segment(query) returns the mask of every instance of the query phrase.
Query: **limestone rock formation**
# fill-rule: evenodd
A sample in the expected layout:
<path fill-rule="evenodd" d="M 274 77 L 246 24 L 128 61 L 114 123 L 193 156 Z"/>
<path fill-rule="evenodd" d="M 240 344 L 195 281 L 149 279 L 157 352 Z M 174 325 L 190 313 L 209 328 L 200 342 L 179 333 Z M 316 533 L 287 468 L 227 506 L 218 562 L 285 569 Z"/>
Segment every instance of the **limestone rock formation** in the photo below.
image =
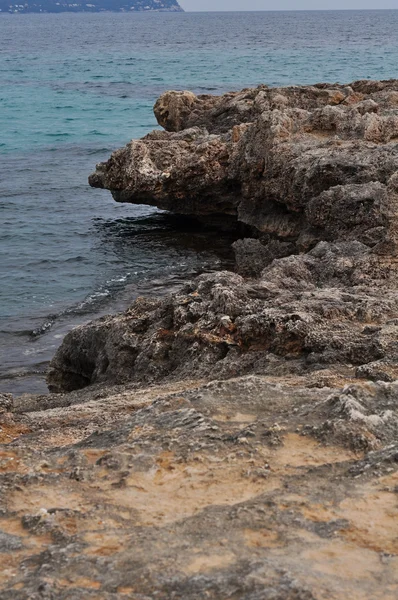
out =
<path fill-rule="evenodd" d="M 398 377 L 397 315 L 398 307 L 395 262 L 374 254 L 370 248 L 359 242 L 338 243 L 321 242 L 309 253 L 276 259 L 264 269 L 259 279 L 245 279 L 240 275 L 228 272 L 205 274 L 185 286 L 179 294 L 159 301 L 138 299 L 126 313 L 101 319 L 75 329 L 67 335 L 51 363 L 48 379 L 51 391 L 61 391 L 77 389 L 93 383 L 133 381 L 139 384 L 192 378 L 227 378 L 251 372 L 272 375 L 318 371 L 331 368 L 347 375 L 390 381 Z"/>
<path fill-rule="evenodd" d="M 127 380 L 150 383 L 192 377 L 230 377 L 247 373 L 269 374 L 321 372 L 328 369 L 358 378 L 391 381 L 397 377 L 397 343 L 398 80 L 381 82 L 359 81 L 346 86 L 321 84 L 314 86 L 274 89 L 264 86 L 218 97 L 196 96 L 189 92 L 167 92 L 155 103 L 155 114 L 166 131 L 156 131 L 116 152 L 91 175 L 90 184 L 110 189 L 117 201 L 154 203 L 162 208 L 214 220 L 220 214 L 246 226 L 245 237 L 234 244 L 239 275 L 224 273 L 203 276 L 185 287 L 179 296 L 149 306 L 140 300 L 125 314 L 83 327 L 69 335 L 53 360 L 48 382 L 54 391 L 77 388 L 94 382 Z"/>
<path fill-rule="evenodd" d="M 310 249 L 320 241 L 360 241 L 380 253 L 395 253 L 396 226 L 392 218 L 398 207 L 398 80 L 382 82 L 358 81 L 348 86 L 324 85 L 275 89 L 264 86 L 222 96 L 196 96 L 190 92 L 167 92 L 155 104 L 155 115 L 166 131 L 155 131 L 117 151 L 90 176 L 90 185 L 110 189 L 116 201 L 153 204 L 171 211 L 209 218 L 222 214 L 248 226 L 254 237 L 261 238 L 266 244 L 271 240 L 293 243 L 298 252 Z"/>
<path fill-rule="evenodd" d="M 157 300 L 138 297 L 126 312 L 86 324 L 69 333 L 51 363 L 47 379 L 52 393 L 46 396 L 0 396 L 0 595 L 3 600 L 123 600 L 220 600 L 344 600 L 348 598 L 390 600 L 398 596 L 397 492 L 398 488 L 398 311 L 397 274 L 398 164 L 398 81 L 273 89 L 264 87 L 216 97 L 170 92 L 161 97 L 154 108 L 164 131 L 156 131 L 118 151 L 90 177 L 91 185 L 109 188 L 118 201 L 148 203 L 222 224 L 242 223 L 242 238 L 234 242 L 237 272 L 206 273 L 187 283 L 175 295 Z"/>

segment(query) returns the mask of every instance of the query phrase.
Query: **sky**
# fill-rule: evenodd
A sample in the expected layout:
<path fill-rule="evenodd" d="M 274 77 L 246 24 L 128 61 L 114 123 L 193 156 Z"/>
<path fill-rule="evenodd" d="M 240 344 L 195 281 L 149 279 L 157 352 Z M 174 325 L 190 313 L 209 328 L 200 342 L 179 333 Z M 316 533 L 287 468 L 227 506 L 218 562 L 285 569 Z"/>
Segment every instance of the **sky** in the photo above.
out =
<path fill-rule="evenodd" d="M 209 11 L 260 10 L 323 10 L 354 9 L 398 9 L 398 0 L 179 0 L 182 7 L 187 11 Z"/>

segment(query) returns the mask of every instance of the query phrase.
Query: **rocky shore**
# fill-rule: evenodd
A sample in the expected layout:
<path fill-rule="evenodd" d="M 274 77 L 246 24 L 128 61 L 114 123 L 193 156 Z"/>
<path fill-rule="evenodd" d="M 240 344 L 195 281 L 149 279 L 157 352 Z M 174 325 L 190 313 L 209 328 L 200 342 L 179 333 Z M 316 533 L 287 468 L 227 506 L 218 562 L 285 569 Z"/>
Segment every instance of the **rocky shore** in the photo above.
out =
<path fill-rule="evenodd" d="M 137 299 L 126 312 L 84 325 L 68 334 L 53 360 L 48 374 L 49 396 L 0 397 L 0 590 L 2 599 L 130 599 L 359 600 L 393 600 L 398 594 L 398 300 L 397 288 L 398 194 L 398 81 L 359 81 L 346 86 L 326 85 L 274 89 L 263 86 L 221 96 L 196 96 L 190 92 L 167 92 L 155 103 L 155 114 L 163 130 L 157 130 L 117 151 L 90 176 L 90 185 L 109 189 L 116 201 L 152 204 L 168 210 L 197 217 L 210 226 L 241 231 L 241 239 L 235 243 L 236 271 L 205 274 L 184 286 L 177 295 L 159 300 Z"/>

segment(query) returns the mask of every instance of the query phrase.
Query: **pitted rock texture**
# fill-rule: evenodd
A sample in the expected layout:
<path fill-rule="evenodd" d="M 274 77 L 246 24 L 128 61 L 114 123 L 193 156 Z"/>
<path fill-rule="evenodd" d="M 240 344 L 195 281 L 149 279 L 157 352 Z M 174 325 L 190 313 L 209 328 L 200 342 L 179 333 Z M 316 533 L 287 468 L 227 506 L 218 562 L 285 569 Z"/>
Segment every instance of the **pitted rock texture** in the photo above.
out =
<path fill-rule="evenodd" d="M 398 80 L 382 81 L 358 81 L 346 86 L 324 84 L 273 89 L 263 86 L 221 96 L 196 96 L 190 92 L 166 92 L 155 104 L 155 114 L 166 131 L 156 131 L 114 153 L 108 162 L 99 165 L 90 183 L 110 189 L 117 199 L 130 202 L 146 201 L 168 209 L 215 219 L 219 213 L 248 227 L 243 238 L 234 243 L 237 273 L 219 273 L 202 276 L 173 297 L 154 304 L 139 299 L 127 313 L 85 326 L 69 335 L 52 362 L 48 380 L 52 391 L 70 390 L 97 382 L 135 381 L 136 385 L 194 377 L 225 378 L 251 373 L 273 376 L 297 374 L 330 372 L 355 379 L 391 382 L 398 377 L 397 309 L 398 173 Z"/>
<path fill-rule="evenodd" d="M 377 254 L 396 254 L 396 217 L 398 204 L 398 80 L 381 82 L 359 81 L 346 86 L 320 84 L 316 86 L 277 88 L 260 87 L 222 96 L 196 96 L 190 92 L 166 92 L 155 104 L 155 114 L 166 131 L 155 131 L 115 152 L 107 162 L 99 165 L 90 179 L 90 185 L 110 189 L 116 201 L 153 204 L 171 211 L 209 218 L 222 214 L 250 227 L 253 235 L 266 245 L 273 240 L 293 244 L 298 252 L 310 249 L 320 241 L 339 241 L 356 240 L 368 245 Z"/>
<path fill-rule="evenodd" d="M 276 259 L 264 269 L 258 279 L 247 279 L 228 271 L 202 275 L 187 285 L 177 294 L 158 301 L 139 299 L 124 313 L 103 318 L 75 329 L 67 335 L 51 363 L 47 380 L 52 391 L 70 391 L 95 383 L 132 381 L 137 384 L 198 378 L 227 378 L 250 373 L 274 375 L 316 372 L 321 376 L 323 371 L 331 370 L 346 376 L 377 380 L 392 381 L 398 377 L 398 302 L 395 261 L 375 254 L 370 248 L 359 242 L 333 243 L 321 242 L 309 253 Z"/>
<path fill-rule="evenodd" d="M 397 443 L 398 391 L 397 383 L 346 382 L 331 374 L 326 387 L 313 375 L 302 377 L 247 376 L 226 381 L 187 381 L 137 390 L 129 386 L 93 386 L 73 393 L 9 399 L 8 412 L 0 414 L 0 431 L 8 431 L 9 439 L 0 439 L 0 595 L 3 600 L 172 600 L 325 600 L 367 599 L 395 600 L 398 593 L 398 447 Z"/>

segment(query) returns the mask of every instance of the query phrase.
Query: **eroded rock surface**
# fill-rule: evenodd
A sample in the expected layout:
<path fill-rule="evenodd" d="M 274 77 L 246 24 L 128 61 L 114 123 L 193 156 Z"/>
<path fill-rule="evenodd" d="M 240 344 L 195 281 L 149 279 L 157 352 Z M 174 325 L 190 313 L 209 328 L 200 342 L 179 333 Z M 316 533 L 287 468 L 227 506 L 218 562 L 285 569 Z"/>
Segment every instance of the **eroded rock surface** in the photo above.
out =
<path fill-rule="evenodd" d="M 209 218 L 221 214 L 247 225 L 266 244 L 272 240 L 293 243 L 297 251 L 309 250 L 320 241 L 357 240 L 373 248 L 376 253 L 396 253 L 396 224 L 392 222 L 398 206 L 398 80 L 382 82 L 360 81 L 347 86 L 321 84 L 317 86 L 279 88 L 260 87 L 222 96 L 196 96 L 190 92 L 167 92 L 155 104 L 155 113 L 159 122 L 168 131 L 154 131 L 141 140 L 134 140 L 124 148 L 115 152 L 107 162 L 99 165 L 90 179 L 90 185 L 109 189 L 117 201 L 154 204 L 167 210 Z"/>
<path fill-rule="evenodd" d="M 251 235 L 234 243 L 238 273 L 205 275 L 165 302 L 150 304 L 140 300 L 127 313 L 82 328 L 69 335 L 53 361 L 48 380 L 53 391 L 71 389 L 95 382 L 129 380 L 149 383 L 188 377 L 230 377 L 252 372 L 269 375 L 314 373 L 327 369 L 357 378 L 391 381 L 397 377 L 397 341 L 398 80 L 384 81 L 358 81 L 346 86 L 322 85 L 273 89 L 263 86 L 221 96 L 196 96 L 190 92 L 167 92 L 155 103 L 155 114 L 166 131 L 156 131 L 114 153 L 108 162 L 99 165 L 89 182 L 111 190 L 116 199 L 131 202 L 147 201 L 170 210 L 213 218 L 220 213 L 246 225 Z"/>
<path fill-rule="evenodd" d="M 185 286 L 180 293 L 159 301 L 138 299 L 127 312 L 95 321 L 69 332 L 51 364 L 48 379 L 52 391 L 69 391 L 94 383 L 132 381 L 138 384 L 181 380 L 187 378 L 227 378 L 250 373 L 273 375 L 319 373 L 328 369 L 346 376 L 389 381 L 396 379 L 398 371 L 397 318 L 398 302 L 395 261 L 377 255 L 359 241 L 335 244 L 321 242 L 308 253 L 274 260 L 257 279 L 245 279 L 236 273 L 222 272 L 203 275 Z"/>
<path fill-rule="evenodd" d="M 94 387 L 68 394 L 14 398 L 7 414 L 0 415 L 0 595 L 3 600 L 75 600 L 170 599 L 193 600 L 231 598 L 246 600 L 344 600 L 348 598 L 394 600 L 398 592 L 398 542 L 396 525 L 398 517 L 398 387 L 396 383 L 345 383 L 330 375 L 328 386 L 319 387 L 316 377 L 281 377 L 247 376 L 226 381 L 188 381 L 137 390 L 130 386 Z"/>

